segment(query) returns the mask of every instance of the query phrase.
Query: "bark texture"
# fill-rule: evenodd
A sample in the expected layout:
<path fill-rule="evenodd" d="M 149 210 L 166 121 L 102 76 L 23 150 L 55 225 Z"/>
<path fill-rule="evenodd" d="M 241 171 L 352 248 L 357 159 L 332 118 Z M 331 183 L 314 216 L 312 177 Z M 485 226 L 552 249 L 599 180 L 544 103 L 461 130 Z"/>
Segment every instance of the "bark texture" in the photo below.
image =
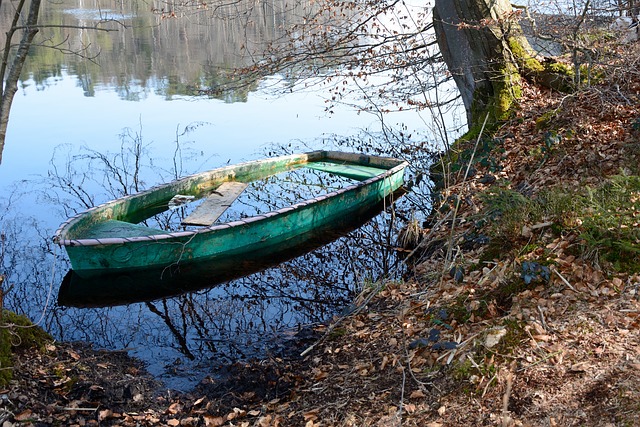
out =
<path fill-rule="evenodd" d="M 433 14 L 434 26 L 442 55 L 460 91 L 466 109 L 469 126 L 482 122 L 486 113 L 491 114 L 493 120 L 500 120 L 507 114 L 513 101 L 518 95 L 518 69 L 510 52 L 508 39 L 512 31 L 512 23 L 509 19 L 513 11 L 509 0 L 436 0 Z"/>
<path fill-rule="evenodd" d="M 460 91 L 467 114 L 467 119 L 471 136 L 480 128 L 486 117 L 490 126 L 509 117 L 513 104 L 521 95 L 520 80 L 521 76 L 535 83 L 563 92 L 572 92 L 576 87 L 573 70 L 566 65 L 553 61 L 541 63 L 524 35 L 509 0 L 436 0 L 433 13 L 434 25 L 439 46 L 444 59 Z"/>

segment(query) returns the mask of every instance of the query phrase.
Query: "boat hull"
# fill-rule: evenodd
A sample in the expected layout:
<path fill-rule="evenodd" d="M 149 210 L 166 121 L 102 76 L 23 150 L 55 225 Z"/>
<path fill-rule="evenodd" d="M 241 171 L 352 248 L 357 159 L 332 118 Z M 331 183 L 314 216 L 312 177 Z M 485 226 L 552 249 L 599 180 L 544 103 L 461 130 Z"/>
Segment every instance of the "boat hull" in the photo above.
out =
<path fill-rule="evenodd" d="M 181 263 L 189 263 L 201 260 L 213 261 L 217 258 L 241 257 L 245 254 L 269 256 L 271 252 L 300 236 L 339 222 L 346 216 L 360 216 L 402 186 L 405 163 L 397 160 L 370 156 L 322 151 L 241 164 L 196 175 L 97 207 L 73 218 L 63 225 L 56 234 L 56 241 L 65 246 L 73 268 L 79 275 L 89 275 L 104 271 L 166 267 Z M 191 231 L 168 233 L 157 231 L 149 235 L 126 237 L 84 238 L 81 231 L 97 221 L 122 220 L 134 222 L 144 203 L 156 203 L 159 194 L 163 201 L 176 194 L 193 193 L 193 189 L 230 179 L 248 181 L 292 167 L 300 167 L 310 161 L 341 161 L 387 168 L 383 173 L 321 196 L 300 202 L 285 208 L 248 218 Z"/>
<path fill-rule="evenodd" d="M 338 222 L 288 240 L 286 245 L 270 247 L 267 252 L 254 251 L 240 256 L 221 256 L 211 260 L 182 263 L 166 268 L 149 268 L 119 271 L 120 270 L 94 271 L 89 275 L 70 270 L 64 278 L 60 287 L 57 301 L 60 306 L 75 307 L 104 307 L 151 301 L 180 295 L 186 293 L 208 289 L 229 281 L 250 275 L 275 266 L 335 241 L 380 213 L 390 203 L 403 195 L 405 191 L 398 191 L 384 201 L 372 206 L 368 210 L 357 216 L 345 216 Z"/>

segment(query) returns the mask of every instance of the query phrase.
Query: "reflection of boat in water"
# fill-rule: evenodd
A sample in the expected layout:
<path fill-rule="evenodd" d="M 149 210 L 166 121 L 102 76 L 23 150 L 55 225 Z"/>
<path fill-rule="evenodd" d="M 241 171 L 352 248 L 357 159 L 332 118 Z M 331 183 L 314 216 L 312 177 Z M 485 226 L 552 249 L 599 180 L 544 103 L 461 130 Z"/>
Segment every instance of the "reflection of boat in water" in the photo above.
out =
<path fill-rule="evenodd" d="M 301 255 L 342 237 L 378 214 L 391 202 L 403 194 L 403 190 L 398 190 L 387 199 L 368 207 L 357 215 L 345 216 L 333 224 L 297 236 L 286 244 L 275 247 L 268 254 L 258 251 L 240 256 L 219 257 L 212 261 L 185 262 L 162 268 L 142 269 L 112 272 L 86 277 L 70 270 L 64 278 L 59 291 L 58 304 L 62 306 L 85 307 L 98 307 L 113 306 L 146 301 L 150 301 L 214 287 L 219 284 L 264 270 Z"/>
<path fill-rule="evenodd" d="M 405 162 L 391 158 L 327 151 L 316 151 L 309 153 L 285 156 L 225 167 L 183 178 L 134 195 L 129 195 L 90 209 L 68 220 L 57 230 L 54 240 L 65 247 L 75 273 L 86 277 L 108 272 L 153 268 L 163 269 L 172 265 L 204 260 L 215 261 L 229 258 L 269 256 L 299 237 L 341 222 L 345 217 L 358 216 L 402 186 Z M 321 172 L 349 179 L 341 188 L 335 189 L 317 185 L 311 195 L 295 199 L 290 205 L 227 222 L 216 223 L 217 219 L 248 184 L 288 171 L 301 169 Z M 183 222 L 181 230 L 168 231 L 138 223 L 166 211 L 181 201 L 200 200 L 202 204 Z M 188 224 L 208 224 L 194 229 L 187 229 Z"/>

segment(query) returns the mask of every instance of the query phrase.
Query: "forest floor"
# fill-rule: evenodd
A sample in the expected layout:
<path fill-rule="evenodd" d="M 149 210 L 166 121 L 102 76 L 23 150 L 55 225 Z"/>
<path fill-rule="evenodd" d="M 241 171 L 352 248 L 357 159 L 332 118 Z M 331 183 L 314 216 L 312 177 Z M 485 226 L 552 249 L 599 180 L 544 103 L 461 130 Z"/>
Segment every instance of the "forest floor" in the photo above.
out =
<path fill-rule="evenodd" d="M 94 350 L 83 344 L 51 342 L 38 349 L 20 346 L 15 350 L 13 380 L 0 394 L 0 426 L 85 425 L 254 426 L 535 426 L 640 426 L 640 273 L 639 237 L 640 207 L 640 56 L 635 45 L 632 55 L 617 57 L 605 71 L 602 81 L 568 96 L 527 84 L 516 115 L 488 138 L 459 145 L 441 190 L 441 203 L 427 224 L 412 231 L 419 244 L 417 251 L 405 253 L 415 272 L 404 281 L 366 288 L 356 301 L 357 311 L 317 329 L 318 338 L 302 357 L 270 359 L 232 365 L 225 380 L 206 379 L 190 393 L 173 393 L 165 389 L 124 353 Z"/>

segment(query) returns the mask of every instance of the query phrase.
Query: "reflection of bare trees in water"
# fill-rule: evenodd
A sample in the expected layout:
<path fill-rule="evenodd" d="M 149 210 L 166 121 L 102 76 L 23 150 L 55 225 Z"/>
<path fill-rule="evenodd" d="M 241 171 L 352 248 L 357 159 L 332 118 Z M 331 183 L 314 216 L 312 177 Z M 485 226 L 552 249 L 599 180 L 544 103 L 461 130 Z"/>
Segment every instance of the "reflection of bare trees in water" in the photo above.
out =
<path fill-rule="evenodd" d="M 56 263 L 52 256 L 55 250 L 47 231 L 35 217 L 36 212 L 16 212 L 16 206 L 21 198 L 29 192 L 31 185 L 22 181 L 20 188 L 16 188 L 5 198 L 0 197 L 0 270 L 2 298 L 2 306 L 20 314 L 25 314 L 35 322 L 46 328 L 47 317 L 50 313 L 48 310 L 55 299 L 55 291 L 58 285 L 53 277 L 56 267 Z"/>
<path fill-rule="evenodd" d="M 388 217 L 380 217 L 364 227 L 333 243 L 271 269 L 236 280 L 211 290 L 192 293 L 150 304 L 149 309 L 161 318 L 174 338 L 173 346 L 189 358 L 194 357 L 200 361 L 209 358 L 213 364 L 256 356 L 274 347 L 285 331 L 295 329 L 300 325 L 316 324 L 327 320 L 327 315 L 338 311 L 352 300 L 363 282 L 373 281 L 390 272 L 380 269 L 393 263 L 394 254 L 389 245 L 379 243 L 385 238 Z"/>
<path fill-rule="evenodd" d="M 220 0 L 177 2 L 170 1 L 138 2 L 118 2 L 65 0 L 58 2 L 42 2 L 40 9 L 40 31 L 34 42 L 32 53 L 24 68 L 24 78 L 32 77 L 39 86 L 49 77 L 59 76 L 62 69 L 77 75 L 86 95 L 93 96 L 100 86 L 115 86 L 120 97 L 129 100 L 143 100 L 151 90 L 168 98 L 180 95 L 207 95 L 230 102 L 246 101 L 249 92 L 257 87 L 258 81 L 245 81 L 240 84 L 234 69 L 261 59 L 267 43 L 281 38 L 285 29 L 302 18 L 306 12 L 299 3 L 282 0 L 268 1 Z M 4 10 L 0 10 L 0 28 L 10 28 L 14 16 L 9 2 L 0 2 Z M 56 47 L 60 54 L 51 51 L 50 47 Z M 98 29 L 102 31 L 85 31 L 89 29 Z M 68 31 L 75 27 L 80 31 Z"/>
<path fill-rule="evenodd" d="M 331 244 L 267 270 L 220 286 L 154 302 L 99 309 L 75 309 L 49 306 L 43 326 L 61 340 L 86 340 L 101 348 L 128 349 L 152 364 L 151 370 L 158 374 L 168 369 L 178 376 L 181 371 L 210 371 L 218 365 L 245 358 L 263 355 L 276 348 L 302 326 L 316 324 L 350 304 L 362 285 L 390 274 L 397 275 L 395 254 L 390 243 L 395 219 L 388 212 Z M 118 152 L 100 153 L 90 150 L 82 150 L 53 160 L 51 173 L 41 185 L 48 191 L 42 197 L 65 215 L 74 213 L 89 205 L 143 188 L 153 178 L 160 179 L 140 134 L 126 132 Z M 37 317 L 46 304 L 53 263 L 49 236 L 45 232 L 33 237 L 40 244 L 41 256 L 33 252 L 33 239 L 27 241 L 23 237 L 31 225 L 24 221 L 6 238 L 18 242 L 6 244 L 13 252 L 5 257 L 5 263 L 25 259 L 19 270 L 14 271 L 12 281 L 21 285 L 8 302 L 12 309 Z M 341 179 L 312 171 L 308 175 L 300 172 L 285 177 L 291 189 L 286 199 L 275 190 L 284 183 L 267 180 L 246 194 L 243 210 L 258 206 L 261 210 L 275 208 L 296 198 L 343 185 Z M 176 157 L 173 170 L 159 171 L 167 179 L 190 172 L 189 151 L 181 145 L 182 138 L 177 138 Z M 64 271 L 58 263 L 55 287 L 59 284 Z M 308 188 L 299 188 L 306 181 Z"/>
<path fill-rule="evenodd" d="M 71 25 L 56 23 L 40 23 L 41 7 L 41 0 L 30 0 L 32 1 L 4 2 L 0 1 L 0 22 L 3 29 L 4 40 L 0 45 L 0 164 L 2 160 L 2 156 L 7 130 L 10 111 L 14 96 L 18 89 L 18 83 L 23 77 L 23 69 L 27 63 L 27 56 L 32 52 L 33 48 L 39 46 L 49 50 L 91 61 L 95 60 L 95 55 L 88 51 L 85 43 L 77 48 L 67 47 L 68 34 L 57 38 L 51 38 L 47 35 L 41 36 L 39 40 L 35 38 L 38 33 L 55 28 L 59 31 L 73 29 L 81 33 L 85 30 L 107 32 L 116 30 L 100 27 L 105 21 L 99 20 L 88 26 L 75 22 Z"/>
<path fill-rule="evenodd" d="M 206 161 L 197 153 L 189 150 L 189 142 L 185 140 L 191 132 L 206 124 L 197 122 L 176 130 L 174 155 L 169 170 L 155 165 L 153 160 L 155 156 L 149 144 L 144 142 L 141 125 L 139 130 L 124 129 L 120 136 L 120 147 L 118 152 L 102 152 L 86 147 L 75 149 L 71 145 L 58 146 L 50 163 L 51 166 L 44 184 L 46 189 L 42 192 L 41 197 L 44 202 L 63 210 L 62 216 L 67 217 L 109 200 L 138 192 L 160 182 L 166 182 L 193 172 L 185 169 L 184 163 L 193 164 L 197 161 Z"/>

